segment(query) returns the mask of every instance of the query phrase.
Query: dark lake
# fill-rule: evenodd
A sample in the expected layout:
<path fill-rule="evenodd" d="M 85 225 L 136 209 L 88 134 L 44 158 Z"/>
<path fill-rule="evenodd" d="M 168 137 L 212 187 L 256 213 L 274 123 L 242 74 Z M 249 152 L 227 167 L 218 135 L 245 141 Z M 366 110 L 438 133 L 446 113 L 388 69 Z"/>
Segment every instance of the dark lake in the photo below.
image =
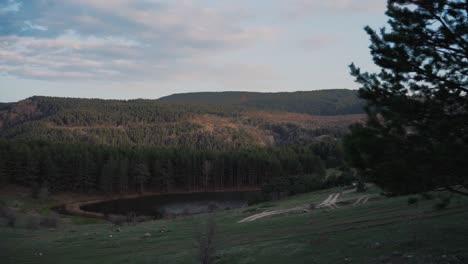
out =
<path fill-rule="evenodd" d="M 249 192 L 217 192 L 167 194 L 141 197 L 137 198 L 113 200 L 81 206 L 82 210 L 107 214 L 114 214 L 125 215 L 129 213 L 133 213 L 137 215 L 152 216 L 159 218 L 169 216 L 190 215 L 215 211 L 232 209 L 247 206 L 247 202 L 250 196 L 256 193 L 251 191 Z"/>

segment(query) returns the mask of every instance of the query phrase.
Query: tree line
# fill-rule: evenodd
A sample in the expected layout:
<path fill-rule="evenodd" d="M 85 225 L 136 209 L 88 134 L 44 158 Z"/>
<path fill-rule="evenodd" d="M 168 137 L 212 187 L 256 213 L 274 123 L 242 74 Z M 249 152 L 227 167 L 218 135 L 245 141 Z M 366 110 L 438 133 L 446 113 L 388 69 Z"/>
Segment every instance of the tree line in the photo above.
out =
<path fill-rule="evenodd" d="M 0 181 L 4 184 L 10 182 L 33 187 L 33 189 L 47 188 L 50 192 L 70 191 L 88 193 L 93 192 L 116 193 L 193 191 L 204 191 L 234 189 L 259 188 L 280 178 L 286 178 L 292 175 L 301 180 L 306 177 L 316 179 L 318 183 L 324 181 L 326 168 L 344 166 L 342 152 L 338 144 L 324 142 L 310 145 L 244 149 L 237 151 L 217 151 L 173 148 L 117 147 L 99 145 L 54 143 L 43 141 L 0 141 Z"/>

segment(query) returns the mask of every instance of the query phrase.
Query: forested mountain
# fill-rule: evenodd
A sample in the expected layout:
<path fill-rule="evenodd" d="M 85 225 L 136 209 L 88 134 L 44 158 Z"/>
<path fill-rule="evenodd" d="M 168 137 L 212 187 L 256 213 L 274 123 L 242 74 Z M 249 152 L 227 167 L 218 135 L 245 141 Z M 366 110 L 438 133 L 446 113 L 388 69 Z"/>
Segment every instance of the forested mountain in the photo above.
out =
<path fill-rule="evenodd" d="M 1 103 L 0 101 L 0 111 L 7 108 L 12 104 L 10 103 Z"/>
<path fill-rule="evenodd" d="M 319 116 L 286 112 L 260 110 L 253 107 L 244 107 L 236 105 L 223 105 L 170 103 L 157 100 L 132 100 L 128 101 L 42 97 L 33 97 L 8 106 L 0 111 L 0 139 L 39 140 L 61 142 L 90 143 L 117 146 L 134 146 L 177 147 L 218 150 L 235 149 L 257 146 L 274 146 L 306 143 L 322 135 L 338 136 L 344 133 L 349 125 L 362 119 L 362 115 Z"/>
<path fill-rule="evenodd" d="M 146 190 L 171 192 L 177 190 L 205 190 L 259 187 L 271 182 L 270 191 L 287 190 L 298 192 L 329 184 L 325 171 L 330 168 L 338 168 L 346 175 L 351 175 L 343 160 L 340 139 L 346 133 L 350 124 L 362 121 L 363 114 L 335 115 L 314 115 L 281 111 L 276 108 L 266 110 L 261 100 L 274 107 L 274 98 L 262 99 L 257 101 L 252 99 L 245 105 L 235 103 L 215 104 L 196 102 L 168 102 L 167 98 L 162 100 L 110 100 L 43 97 L 32 97 L 0 108 L 0 183 L 7 181 L 55 191 L 68 190 L 86 192 L 96 191 L 125 193 Z M 294 105 L 294 100 L 277 97 L 277 105 Z M 321 111 L 331 113 L 336 110 L 325 110 L 325 104 L 316 105 Z M 305 96 L 296 100 L 297 105 L 305 104 Z M 332 109 L 345 108 L 328 102 L 333 105 Z M 348 93 L 350 91 L 333 91 L 332 93 Z M 228 92 L 223 97 L 228 100 Z M 320 101 L 327 101 L 321 97 Z"/>
<path fill-rule="evenodd" d="M 339 89 L 332 89 L 328 90 L 307 91 L 289 92 L 270 93 L 248 92 L 206 92 L 194 93 L 176 94 L 161 98 L 160 101 L 175 103 L 203 104 L 253 107 L 261 109 L 302 113 L 314 115 L 332 115 L 355 114 L 363 113 L 363 102 L 357 96 L 357 92 L 353 90 Z"/>

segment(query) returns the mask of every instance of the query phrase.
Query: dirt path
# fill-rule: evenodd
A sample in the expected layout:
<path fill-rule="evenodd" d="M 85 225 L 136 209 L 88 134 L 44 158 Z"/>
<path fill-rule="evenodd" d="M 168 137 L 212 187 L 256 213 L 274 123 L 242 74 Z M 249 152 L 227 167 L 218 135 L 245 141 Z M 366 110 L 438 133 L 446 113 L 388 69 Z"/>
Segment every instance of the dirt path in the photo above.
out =
<path fill-rule="evenodd" d="M 267 211 L 249 216 L 237 222 L 239 223 L 250 222 L 262 218 L 274 215 L 296 212 L 304 211 L 304 210 L 308 211 L 309 207 L 308 205 L 298 206 L 293 208 L 287 209 L 281 209 L 277 210 Z M 342 193 L 333 193 L 329 195 L 326 199 L 319 204 L 313 207 L 317 209 L 327 207 L 332 209 L 339 208 L 337 205 L 338 201 L 342 194 L 346 194 L 354 192 L 354 190 L 346 191 Z M 361 204 L 366 204 L 370 199 L 374 197 L 374 195 L 363 195 L 356 200 L 352 205 L 354 207 Z M 339 201 L 351 201 L 355 198 L 350 198 L 348 199 L 342 199 Z"/>
<path fill-rule="evenodd" d="M 338 208 L 338 206 L 336 204 L 337 201 L 339 196 L 342 194 L 338 193 L 336 194 L 335 195 L 329 203 L 329 206 L 333 208 Z"/>
<path fill-rule="evenodd" d="M 337 201 L 341 194 L 342 193 L 332 193 L 321 203 L 318 205 L 314 207 L 317 208 L 321 208 L 326 207 L 335 208 L 339 207 L 336 204 Z"/>
<path fill-rule="evenodd" d="M 274 215 L 284 214 L 287 213 L 298 212 L 306 210 L 308 210 L 309 205 L 304 205 L 296 207 L 287 209 L 283 209 L 268 211 L 256 214 L 245 218 L 237 222 L 240 223 L 249 222 L 254 221 L 258 219 Z M 332 193 L 321 203 L 314 208 L 318 208 L 328 207 L 332 208 L 339 208 L 336 204 L 341 194 L 342 193 Z"/>
<path fill-rule="evenodd" d="M 367 203 L 370 198 L 370 196 L 369 196 L 367 197 L 366 197 L 362 203 L 363 204 Z"/>
<path fill-rule="evenodd" d="M 375 198 L 375 195 L 364 195 L 359 198 L 359 199 L 354 202 L 352 206 L 354 207 L 359 205 L 360 204 L 365 204 L 370 200 L 368 199 Z"/>
<path fill-rule="evenodd" d="M 360 202 L 361 204 L 361 200 L 364 204 L 364 200 L 368 197 L 366 196 L 362 196 L 360 197 L 354 202 L 352 206 L 354 207 L 358 205 Z"/>
<path fill-rule="evenodd" d="M 258 219 L 263 218 L 269 216 L 281 214 L 296 212 L 307 210 L 307 206 L 305 205 L 303 206 L 302 206 L 286 209 L 282 209 L 270 211 L 268 211 L 256 214 L 249 217 L 247 217 L 237 222 L 240 223 L 249 222 L 254 221 Z"/>

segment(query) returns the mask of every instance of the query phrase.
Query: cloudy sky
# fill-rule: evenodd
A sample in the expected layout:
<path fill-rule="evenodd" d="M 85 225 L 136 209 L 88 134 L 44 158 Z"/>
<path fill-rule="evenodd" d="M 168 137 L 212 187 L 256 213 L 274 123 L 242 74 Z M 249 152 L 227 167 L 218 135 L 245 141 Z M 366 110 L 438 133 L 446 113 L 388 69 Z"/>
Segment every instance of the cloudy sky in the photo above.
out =
<path fill-rule="evenodd" d="M 366 70 L 375 70 L 368 51 L 369 40 L 362 28 L 366 25 L 380 27 L 385 25 L 385 0 L 240 0 L 230 1 L 208 0 L 0 0 L 0 101 L 15 101 L 34 95 L 110 98 L 157 98 L 164 95 L 183 92 L 236 90 L 272 92 L 340 88 L 358 88 L 349 74 L 347 66 L 353 61 Z"/>

